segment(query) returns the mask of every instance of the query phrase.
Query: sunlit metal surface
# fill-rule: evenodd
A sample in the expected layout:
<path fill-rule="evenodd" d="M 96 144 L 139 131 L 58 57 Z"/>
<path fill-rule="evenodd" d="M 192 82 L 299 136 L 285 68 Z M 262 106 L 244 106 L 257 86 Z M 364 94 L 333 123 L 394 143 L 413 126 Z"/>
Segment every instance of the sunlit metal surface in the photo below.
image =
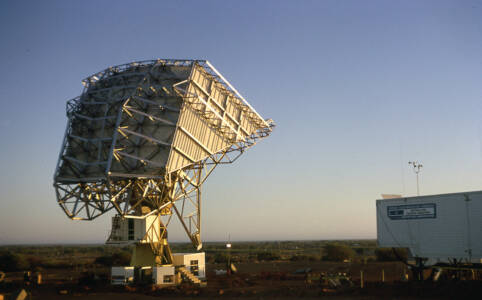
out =
<path fill-rule="evenodd" d="M 71 219 L 91 220 L 114 208 L 120 216 L 130 218 L 143 218 L 148 215 L 156 214 L 160 220 L 161 231 L 165 231 L 173 215 L 179 218 L 187 234 L 198 249 L 202 246 L 200 237 L 201 215 L 201 186 L 218 164 L 233 162 L 248 148 L 271 133 L 274 123 L 261 117 L 236 90 L 209 62 L 201 60 L 177 60 L 161 59 L 131 63 L 112 67 L 91 76 L 82 81 L 84 89 L 80 96 L 67 102 L 68 123 L 54 177 L 54 184 L 58 203 Z"/>

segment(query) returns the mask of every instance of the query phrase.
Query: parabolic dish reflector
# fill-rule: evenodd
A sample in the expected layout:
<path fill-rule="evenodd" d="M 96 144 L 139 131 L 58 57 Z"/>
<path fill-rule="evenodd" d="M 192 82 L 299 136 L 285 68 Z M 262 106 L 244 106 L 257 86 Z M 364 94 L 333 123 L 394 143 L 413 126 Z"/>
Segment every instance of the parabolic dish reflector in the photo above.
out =
<path fill-rule="evenodd" d="M 201 60 L 158 60 L 138 62 L 108 68 L 83 80 L 84 90 L 80 96 L 67 102 L 68 123 L 54 177 L 54 184 L 58 202 L 70 218 L 90 220 L 114 208 L 123 216 L 144 216 L 155 213 L 170 215 L 173 209 L 181 218 L 184 212 L 174 206 L 175 201 L 189 197 L 193 193 L 197 195 L 203 182 L 217 164 L 232 162 L 246 149 L 271 133 L 274 123 L 261 117 L 236 90 L 209 62 Z M 200 217 L 194 213 L 188 217 L 200 223 Z M 200 195 L 197 200 L 190 201 L 199 205 Z M 187 232 L 196 233 L 187 228 Z"/>

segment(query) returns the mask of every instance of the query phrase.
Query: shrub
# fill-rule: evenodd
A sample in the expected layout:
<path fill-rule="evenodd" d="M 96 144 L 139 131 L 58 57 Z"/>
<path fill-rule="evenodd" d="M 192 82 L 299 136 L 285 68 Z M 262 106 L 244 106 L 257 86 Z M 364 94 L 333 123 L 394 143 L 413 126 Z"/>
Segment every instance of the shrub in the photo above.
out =
<path fill-rule="evenodd" d="M 29 265 L 25 258 L 19 255 L 14 254 L 10 252 L 7 252 L 0 255 L 0 270 L 7 272 L 19 271 L 21 270 L 28 269 Z"/>
<path fill-rule="evenodd" d="M 280 258 L 280 256 L 271 252 L 261 252 L 257 254 L 257 260 L 260 261 L 266 261 L 279 260 Z"/>
<path fill-rule="evenodd" d="M 101 265 L 110 267 L 111 266 L 125 266 L 130 264 L 131 256 L 131 254 L 126 252 L 119 252 L 111 255 L 102 256 L 98 257 L 95 259 L 95 263 Z"/>
<path fill-rule="evenodd" d="M 365 254 L 365 249 L 363 248 L 356 248 L 355 250 L 356 254 L 361 256 Z"/>
<path fill-rule="evenodd" d="M 113 265 L 113 261 L 112 256 L 107 255 L 105 256 L 101 256 L 96 258 L 94 262 L 96 264 L 97 264 L 110 267 L 111 266 Z"/>
<path fill-rule="evenodd" d="M 216 253 L 214 257 L 214 262 L 217 263 L 223 263 L 227 262 L 228 258 L 227 260 L 227 255 L 223 253 Z"/>
<path fill-rule="evenodd" d="M 334 244 L 328 244 L 323 247 L 324 253 L 323 260 L 330 261 L 338 261 L 351 260 L 355 255 L 355 254 L 354 250 L 349 247 L 344 245 Z"/>
<path fill-rule="evenodd" d="M 309 255 L 302 254 L 298 255 L 295 255 L 291 256 L 290 260 L 293 261 L 309 261 L 311 262 L 320 260 L 319 259 L 319 257 L 315 255 Z"/>
<path fill-rule="evenodd" d="M 118 252 L 120 253 L 115 253 L 112 255 L 113 263 L 114 266 L 125 266 L 130 264 L 131 258 L 131 253 L 125 252 Z"/>
<path fill-rule="evenodd" d="M 401 260 L 403 261 L 407 261 L 408 256 L 408 252 L 406 248 L 377 248 L 375 251 L 376 260 L 379 261 L 397 261 Z"/>
<path fill-rule="evenodd" d="M 34 256 L 29 256 L 27 259 L 27 261 L 30 267 L 33 271 L 37 271 L 38 270 L 45 265 L 45 263 L 41 258 Z"/>

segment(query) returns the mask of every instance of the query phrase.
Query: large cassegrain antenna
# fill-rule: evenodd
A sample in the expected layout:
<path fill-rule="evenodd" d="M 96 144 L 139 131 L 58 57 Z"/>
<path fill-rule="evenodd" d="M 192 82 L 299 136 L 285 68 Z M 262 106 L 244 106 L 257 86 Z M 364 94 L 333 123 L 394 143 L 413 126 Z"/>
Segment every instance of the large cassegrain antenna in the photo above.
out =
<path fill-rule="evenodd" d="M 54 185 L 58 203 L 70 219 L 78 220 L 92 220 L 113 209 L 117 212 L 112 223 L 112 229 L 108 243 L 136 243 L 131 265 L 171 266 L 175 262 L 167 241 L 167 228 L 173 216 L 177 217 L 198 252 L 202 247 L 200 234 L 201 224 L 201 188 L 206 179 L 218 164 L 232 163 L 246 150 L 271 133 L 274 125 L 273 121 L 263 119 L 236 90 L 207 60 L 185 60 L 160 59 L 131 63 L 108 68 L 83 80 L 84 90 L 80 96 L 67 102 L 68 122 L 54 177 Z M 142 230 L 134 229 L 134 224 L 141 224 Z"/>

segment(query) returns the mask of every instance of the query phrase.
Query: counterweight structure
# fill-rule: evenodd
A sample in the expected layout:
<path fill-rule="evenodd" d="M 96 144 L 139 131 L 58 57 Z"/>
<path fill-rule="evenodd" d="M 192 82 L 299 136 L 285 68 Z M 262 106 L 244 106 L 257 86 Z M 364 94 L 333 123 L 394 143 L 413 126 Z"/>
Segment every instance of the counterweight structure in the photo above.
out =
<path fill-rule="evenodd" d="M 54 185 L 58 202 L 69 218 L 76 220 L 92 220 L 114 208 L 119 218 L 150 219 L 148 228 L 141 242 L 150 245 L 157 265 L 172 264 L 172 254 L 167 243 L 167 228 L 173 216 L 177 217 L 196 249 L 203 248 L 200 236 L 201 220 L 201 187 L 207 178 L 218 164 L 232 163 L 246 150 L 271 133 L 274 125 L 273 121 L 263 119 L 222 75 L 208 61 L 160 59 L 131 63 L 108 68 L 83 80 L 84 90 L 80 96 L 67 102 L 68 123 L 54 177 Z M 110 241 L 115 242 L 117 237 L 111 234 Z"/>

